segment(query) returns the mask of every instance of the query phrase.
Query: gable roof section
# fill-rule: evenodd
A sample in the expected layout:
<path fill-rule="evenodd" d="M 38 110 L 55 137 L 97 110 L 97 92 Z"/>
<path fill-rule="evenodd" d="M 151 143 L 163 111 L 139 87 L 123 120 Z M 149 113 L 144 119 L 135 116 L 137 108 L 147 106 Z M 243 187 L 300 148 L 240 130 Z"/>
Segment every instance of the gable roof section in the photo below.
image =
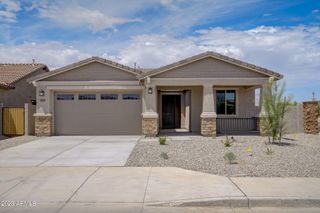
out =
<path fill-rule="evenodd" d="M 22 79 L 39 70 L 40 69 L 44 69 L 48 70 L 47 66 L 43 64 L 0 64 L 0 87 L 3 88 L 8 89 L 12 89 L 14 88 L 14 84 L 21 79 Z"/>
<path fill-rule="evenodd" d="M 276 72 L 248 63 L 244 62 L 240 60 L 229 57 L 215 52 L 209 51 L 208 52 L 202 53 L 182 60 L 150 71 L 146 72 L 141 75 L 140 74 L 140 79 L 144 79 L 144 78 L 153 76 L 173 69 L 202 59 L 210 57 L 238 66 L 263 74 L 268 76 L 277 78 L 278 79 L 282 79 L 283 77 L 282 75 Z"/>
<path fill-rule="evenodd" d="M 45 79 L 59 74 L 65 72 L 69 71 L 74 69 L 91 63 L 96 62 L 110 66 L 128 72 L 137 76 L 141 73 L 141 72 L 128 66 L 123 65 L 113 61 L 98 57 L 94 56 L 93 57 L 85 59 L 57 69 L 49 72 L 47 73 L 41 74 L 32 78 L 28 79 L 28 82 L 37 81 Z"/>

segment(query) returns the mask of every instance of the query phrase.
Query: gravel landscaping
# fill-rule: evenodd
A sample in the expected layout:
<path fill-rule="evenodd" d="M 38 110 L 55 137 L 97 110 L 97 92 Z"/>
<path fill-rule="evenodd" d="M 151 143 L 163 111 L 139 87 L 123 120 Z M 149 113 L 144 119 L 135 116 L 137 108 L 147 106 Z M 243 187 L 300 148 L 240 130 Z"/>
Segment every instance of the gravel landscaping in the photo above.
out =
<path fill-rule="evenodd" d="M 0 150 L 6 149 L 8 148 L 22 144 L 33 141 L 40 138 L 33 136 L 18 136 L 20 137 L 5 138 L 7 139 L 0 140 Z"/>
<path fill-rule="evenodd" d="M 231 147 L 225 147 L 221 141 L 226 138 L 221 136 L 214 139 L 195 136 L 167 137 L 166 145 L 159 145 L 158 138 L 148 138 L 142 139 L 137 143 L 125 166 L 136 166 L 140 167 L 145 166 L 159 166 L 178 167 L 198 171 L 220 175 L 235 176 L 288 177 L 320 177 L 320 135 L 290 134 L 283 141 L 283 145 L 275 145 L 277 144 L 266 145 L 267 138 L 258 136 L 234 136 L 235 140 Z M 228 164 L 223 157 L 228 152 L 233 152 L 237 158 L 235 164 Z M 274 152 L 269 155 L 265 154 L 268 147 Z M 252 147 L 252 156 L 249 156 L 250 152 L 248 152 L 248 147 Z M 164 153 L 168 154 L 168 159 L 163 159 Z"/>

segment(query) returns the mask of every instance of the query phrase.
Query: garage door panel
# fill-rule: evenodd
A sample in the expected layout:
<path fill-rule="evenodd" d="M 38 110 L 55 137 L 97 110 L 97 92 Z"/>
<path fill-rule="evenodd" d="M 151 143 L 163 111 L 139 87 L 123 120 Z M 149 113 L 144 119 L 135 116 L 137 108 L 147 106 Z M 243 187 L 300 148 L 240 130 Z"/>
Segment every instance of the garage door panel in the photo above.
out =
<path fill-rule="evenodd" d="M 58 135 L 117 135 L 141 134 L 141 111 L 142 109 L 141 100 L 122 100 L 120 94 L 118 100 L 77 100 L 77 94 L 75 93 L 75 100 L 57 100 L 55 97 L 55 133 Z M 98 93 L 96 98 L 99 99 Z"/>

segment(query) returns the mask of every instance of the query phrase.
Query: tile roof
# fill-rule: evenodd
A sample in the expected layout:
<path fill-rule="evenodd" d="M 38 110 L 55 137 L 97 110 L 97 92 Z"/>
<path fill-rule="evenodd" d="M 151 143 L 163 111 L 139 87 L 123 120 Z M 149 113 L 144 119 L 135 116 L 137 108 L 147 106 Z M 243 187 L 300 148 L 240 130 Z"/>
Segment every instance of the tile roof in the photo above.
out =
<path fill-rule="evenodd" d="M 120 69 L 136 74 L 139 79 L 142 79 L 146 77 L 155 75 L 162 72 L 187 64 L 200 59 L 208 57 L 212 57 L 229 63 L 249 69 L 253 71 L 261 73 L 267 76 L 273 76 L 278 79 L 282 79 L 284 77 L 279 73 L 275 72 L 268 69 L 264 68 L 236 59 L 214 52 L 208 51 L 182 60 L 159 68 L 149 69 L 151 68 L 139 68 L 135 69 L 110 60 L 94 56 L 71 64 L 57 69 L 53 71 L 35 76 L 28 79 L 29 82 L 41 80 L 60 73 L 82 66 L 92 62 L 97 62 L 119 68 Z"/>
<path fill-rule="evenodd" d="M 93 62 L 97 62 L 115 67 L 132 73 L 136 75 L 138 75 L 142 73 L 143 72 L 138 69 L 135 69 L 110 60 L 95 56 L 92 56 L 92 57 L 73 63 L 46 73 L 41 74 L 34 77 L 29 78 L 28 80 L 29 82 L 36 81 L 47 78 L 54 75 L 73 69 Z"/>
<path fill-rule="evenodd" d="M 45 68 L 47 69 L 46 65 L 42 64 L 11 64 L 7 63 L 9 64 L 0 64 L 0 87 L 8 89 L 13 88 L 14 88 L 14 83 L 23 78 L 27 76 L 41 68 Z"/>
<path fill-rule="evenodd" d="M 269 76 L 273 76 L 279 79 L 283 78 L 284 77 L 280 74 L 276 72 L 249 63 L 236 59 L 226 56 L 212 51 L 208 51 L 203 53 L 202 53 L 182 60 L 162 67 L 145 72 L 140 76 L 140 78 L 144 78 L 146 77 L 155 75 L 164 71 L 169 70 L 178 66 L 182 66 L 183 65 L 191 62 L 197 60 L 207 57 L 211 57 L 231 63 L 235 64 L 236 65 L 244 67 L 252 70 Z"/>

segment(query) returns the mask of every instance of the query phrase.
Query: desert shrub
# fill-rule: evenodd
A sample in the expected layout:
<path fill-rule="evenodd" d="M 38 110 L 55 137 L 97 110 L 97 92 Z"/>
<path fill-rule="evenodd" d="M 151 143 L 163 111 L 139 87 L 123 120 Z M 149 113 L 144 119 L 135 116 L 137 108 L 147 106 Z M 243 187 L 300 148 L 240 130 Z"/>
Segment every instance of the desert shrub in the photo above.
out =
<path fill-rule="evenodd" d="M 164 159 L 165 160 L 167 160 L 169 157 L 167 153 L 165 152 L 161 152 L 160 157 Z"/>
<path fill-rule="evenodd" d="M 233 152 L 229 152 L 225 154 L 224 157 L 225 160 L 228 161 L 229 164 L 231 164 L 235 163 L 236 157 L 236 156 Z"/>
<path fill-rule="evenodd" d="M 161 145 L 165 145 L 166 143 L 166 137 L 159 137 L 159 144 Z"/>
<path fill-rule="evenodd" d="M 270 148 L 267 148 L 265 152 L 267 155 L 271 155 L 275 152 Z"/>
<path fill-rule="evenodd" d="M 225 138 L 226 139 L 221 141 L 224 145 L 226 147 L 231 147 L 233 142 L 236 140 L 232 137 L 230 139 L 226 134 Z"/>
<path fill-rule="evenodd" d="M 274 142 L 277 140 L 281 143 L 282 136 L 285 130 L 285 125 L 284 114 L 288 111 L 288 107 L 290 104 L 291 100 L 290 96 L 289 98 L 284 96 L 285 90 L 285 84 L 277 82 L 275 78 L 271 77 L 264 87 L 262 96 L 263 98 L 262 111 L 261 120 L 260 124 L 262 133 L 268 135 L 269 143 Z"/>

